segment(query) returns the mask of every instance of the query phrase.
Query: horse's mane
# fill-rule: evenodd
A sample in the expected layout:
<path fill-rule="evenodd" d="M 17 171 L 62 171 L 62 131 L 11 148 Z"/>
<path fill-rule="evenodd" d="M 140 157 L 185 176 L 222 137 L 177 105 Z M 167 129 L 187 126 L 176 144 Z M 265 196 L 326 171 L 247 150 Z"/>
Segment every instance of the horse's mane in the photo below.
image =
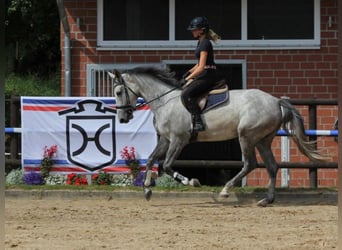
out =
<path fill-rule="evenodd" d="M 151 76 L 167 84 L 172 86 L 177 87 L 179 86 L 179 82 L 175 78 L 175 73 L 170 71 L 167 67 L 167 69 L 163 69 L 155 67 L 137 67 L 135 68 L 127 70 L 126 70 L 122 73 L 135 74 L 143 74 Z"/>

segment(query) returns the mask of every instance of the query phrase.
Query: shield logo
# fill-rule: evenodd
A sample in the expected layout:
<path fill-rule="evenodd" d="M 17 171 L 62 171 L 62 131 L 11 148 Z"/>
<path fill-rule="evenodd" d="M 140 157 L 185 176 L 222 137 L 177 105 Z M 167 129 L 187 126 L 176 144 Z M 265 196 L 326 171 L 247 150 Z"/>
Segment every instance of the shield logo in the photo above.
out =
<path fill-rule="evenodd" d="M 75 115 L 67 115 L 66 120 L 67 157 L 69 161 L 74 164 L 82 167 L 90 171 L 95 171 L 111 164 L 116 160 L 115 133 L 115 115 L 112 114 L 113 110 L 100 108 L 102 103 L 94 100 L 78 103 L 78 109 L 73 108 L 63 112 L 63 114 L 73 112 Z M 89 111 L 88 106 L 92 107 L 95 103 L 96 108 Z M 104 114 L 108 111 L 112 111 L 108 115 Z M 95 110 L 99 113 L 94 113 Z M 85 105 L 87 104 L 93 104 L 91 105 Z"/>

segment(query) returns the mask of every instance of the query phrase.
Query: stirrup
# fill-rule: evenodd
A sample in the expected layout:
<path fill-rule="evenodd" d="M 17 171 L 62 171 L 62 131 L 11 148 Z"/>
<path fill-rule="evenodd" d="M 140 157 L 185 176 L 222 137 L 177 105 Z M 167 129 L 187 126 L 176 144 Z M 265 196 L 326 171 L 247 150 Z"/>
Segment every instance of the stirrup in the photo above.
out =
<path fill-rule="evenodd" d="M 193 129 L 192 127 L 193 132 L 204 131 L 205 129 L 203 122 L 200 116 L 198 117 L 194 116 L 193 119 Z"/>
<path fill-rule="evenodd" d="M 205 129 L 204 125 L 200 123 L 195 123 L 193 126 L 193 131 L 195 132 L 204 131 Z"/>

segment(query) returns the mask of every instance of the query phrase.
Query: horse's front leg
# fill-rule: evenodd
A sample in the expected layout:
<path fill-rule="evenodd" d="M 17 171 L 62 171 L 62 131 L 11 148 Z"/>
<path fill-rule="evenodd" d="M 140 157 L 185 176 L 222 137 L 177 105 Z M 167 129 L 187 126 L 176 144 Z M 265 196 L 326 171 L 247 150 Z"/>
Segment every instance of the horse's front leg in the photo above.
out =
<path fill-rule="evenodd" d="M 172 168 L 172 166 L 174 162 L 177 158 L 187 143 L 185 143 L 186 140 L 178 138 L 177 138 L 173 140 L 173 141 L 170 145 L 169 150 L 168 148 L 167 154 L 165 160 L 163 164 L 163 168 L 166 173 L 171 176 L 176 180 L 180 182 L 184 185 L 200 186 L 200 182 L 196 179 L 192 179 L 190 180 L 186 177 L 177 172 L 175 172 Z"/>
<path fill-rule="evenodd" d="M 158 160 L 165 156 L 166 153 L 169 146 L 169 142 L 166 138 L 162 137 L 160 137 L 158 141 L 157 145 L 149 157 L 146 164 L 146 170 L 143 183 L 144 183 L 144 189 L 145 199 L 150 200 L 152 194 L 152 190 L 150 188 L 152 181 L 152 167 L 156 160 Z"/>
<path fill-rule="evenodd" d="M 189 182 L 188 178 L 176 172 L 172 169 L 172 166 L 174 162 L 177 158 L 186 144 L 183 140 L 177 138 L 173 140 L 168 149 L 165 159 L 163 163 L 163 168 L 166 173 L 171 176 L 176 180 L 184 184 L 184 185 L 188 185 L 190 183 Z"/>

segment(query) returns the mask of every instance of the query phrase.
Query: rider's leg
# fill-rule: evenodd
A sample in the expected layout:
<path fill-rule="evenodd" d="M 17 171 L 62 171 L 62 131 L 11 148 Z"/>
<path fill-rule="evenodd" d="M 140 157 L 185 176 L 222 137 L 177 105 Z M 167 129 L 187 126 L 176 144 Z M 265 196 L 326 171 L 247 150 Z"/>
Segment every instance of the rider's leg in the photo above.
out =
<path fill-rule="evenodd" d="M 209 89 L 207 81 L 203 80 L 194 80 L 191 84 L 184 89 L 182 93 L 182 99 L 184 104 L 188 111 L 192 114 L 193 120 L 193 131 L 202 131 L 205 129 L 201 116 L 201 111 L 197 103 L 197 100 L 198 96 Z"/>

